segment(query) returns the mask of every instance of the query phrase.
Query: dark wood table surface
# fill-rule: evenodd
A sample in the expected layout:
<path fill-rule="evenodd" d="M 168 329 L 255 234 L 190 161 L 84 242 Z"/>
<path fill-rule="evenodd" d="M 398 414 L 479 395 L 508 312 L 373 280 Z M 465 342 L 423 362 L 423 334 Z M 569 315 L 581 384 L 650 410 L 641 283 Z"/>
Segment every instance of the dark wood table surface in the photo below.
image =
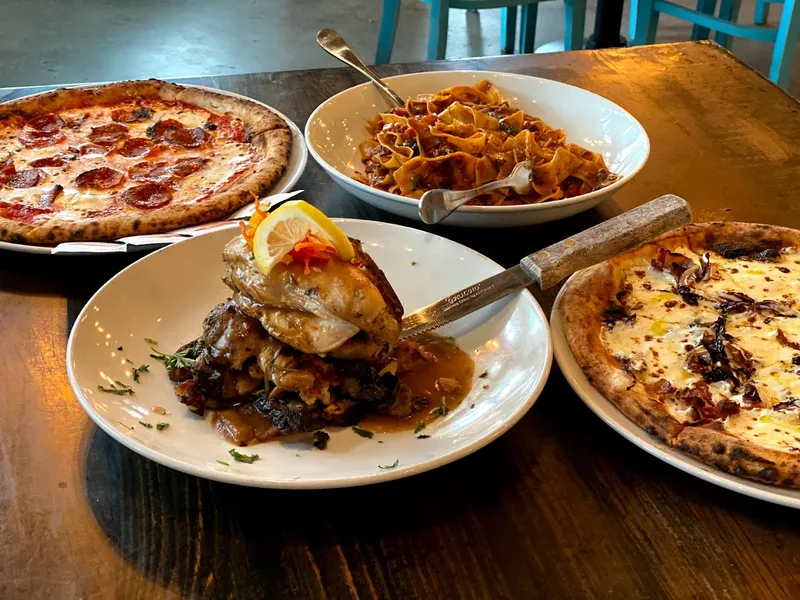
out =
<path fill-rule="evenodd" d="M 588 410 L 566 384 L 556 365 L 538 402 L 511 431 L 487 447 L 451 465 L 409 479 L 362 488 L 327 491 L 282 491 L 242 488 L 203 480 L 162 467 L 117 444 L 90 421 L 71 392 L 65 370 L 65 346 L 74 318 L 99 286 L 136 257 L 49 257 L 0 252 L 0 598 L 534 598 L 800 598 L 800 512 L 745 497 L 694 478 L 648 455 L 612 431 Z M 697 220 L 743 220 L 800 227 L 800 104 L 720 48 L 706 42 L 638 48 L 382 66 L 382 75 L 438 69 L 482 69 L 516 72 L 560 80 L 601 94 L 630 111 L 645 126 L 653 145 L 648 166 L 612 200 L 592 211 L 557 223 L 514 230 L 436 229 L 439 234 L 467 244 L 506 265 L 555 240 L 669 191 L 692 202 Z M 302 127 L 311 111 L 329 96 L 362 81 L 346 68 L 321 70 L 200 78 L 190 81 L 243 93 L 280 109 Z M 371 208 L 341 191 L 311 159 L 300 184 L 307 198 L 329 214 L 418 225 Z M 535 293 L 547 311 L 555 292 Z M 31 90 L 0 90 L 6 100 Z"/>

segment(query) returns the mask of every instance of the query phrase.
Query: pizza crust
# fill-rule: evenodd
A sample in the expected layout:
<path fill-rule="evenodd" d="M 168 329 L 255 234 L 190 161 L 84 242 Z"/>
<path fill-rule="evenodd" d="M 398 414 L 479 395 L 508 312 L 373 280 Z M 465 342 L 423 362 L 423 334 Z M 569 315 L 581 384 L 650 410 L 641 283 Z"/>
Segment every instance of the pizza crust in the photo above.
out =
<path fill-rule="evenodd" d="M 204 200 L 190 204 L 173 204 L 147 211 L 127 212 L 92 218 L 84 218 L 73 221 L 54 220 L 39 224 L 31 224 L 0 217 L 0 240 L 17 243 L 48 244 L 70 241 L 91 241 L 110 240 L 132 235 L 158 233 L 221 219 L 252 201 L 254 196 L 263 197 L 283 174 L 288 164 L 292 145 L 292 134 L 286 122 L 268 108 L 257 103 L 226 95 L 152 79 L 145 81 L 131 81 L 80 88 L 63 88 L 31 97 L 13 100 L 0 106 L 0 119 L 15 114 L 28 118 L 36 115 L 79 107 L 142 98 L 157 98 L 168 101 L 183 101 L 216 113 L 228 112 L 243 120 L 248 141 L 262 159 L 259 166 L 235 182 L 228 188 Z"/>
<path fill-rule="evenodd" d="M 716 222 L 690 225 L 671 231 L 631 251 L 577 273 L 567 284 L 562 296 L 560 312 L 565 335 L 576 360 L 593 386 L 597 389 L 629 418 L 658 439 L 726 472 L 764 483 L 800 488 L 800 456 L 763 447 L 727 432 L 720 422 L 688 427 L 670 415 L 663 403 L 651 394 L 624 369 L 624 365 L 611 354 L 600 339 L 604 313 L 622 286 L 625 267 L 653 257 L 661 247 L 673 251 L 681 247 L 688 248 L 698 254 L 710 250 L 723 255 L 730 252 L 747 254 L 768 248 L 800 247 L 800 231 L 768 225 L 728 222 Z"/>

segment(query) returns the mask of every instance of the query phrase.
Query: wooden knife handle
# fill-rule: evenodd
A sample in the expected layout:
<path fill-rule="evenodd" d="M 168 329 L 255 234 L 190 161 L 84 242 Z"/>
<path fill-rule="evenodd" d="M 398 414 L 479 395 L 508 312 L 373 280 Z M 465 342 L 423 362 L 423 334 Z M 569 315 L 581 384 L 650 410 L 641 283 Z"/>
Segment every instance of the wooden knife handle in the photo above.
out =
<path fill-rule="evenodd" d="M 683 199 L 674 195 L 664 195 L 557 243 L 547 247 L 524 258 L 520 263 L 523 269 L 537 281 L 543 290 L 558 283 L 570 274 L 603 261 L 635 247 L 674 228 L 690 223 L 692 218 L 691 206 Z"/>

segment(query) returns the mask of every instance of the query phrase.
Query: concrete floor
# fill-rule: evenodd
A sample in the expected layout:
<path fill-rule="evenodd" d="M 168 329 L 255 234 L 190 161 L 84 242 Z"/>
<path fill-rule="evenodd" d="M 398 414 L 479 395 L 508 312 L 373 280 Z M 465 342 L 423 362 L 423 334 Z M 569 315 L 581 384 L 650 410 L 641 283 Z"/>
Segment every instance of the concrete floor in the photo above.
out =
<path fill-rule="evenodd" d="M 380 12 L 380 0 L 198 0 L 2 0 L 0 7 L 0 87 L 155 77 L 173 77 L 314 68 L 338 64 L 315 44 L 315 32 L 324 27 L 336 28 L 366 60 L 374 56 Z M 451 9 L 447 58 L 500 54 L 500 9 L 472 13 Z M 393 57 L 394 62 L 424 60 L 429 7 L 419 0 L 404 0 Z M 536 45 L 563 38 L 563 2 L 544 2 L 540 5 Z M 772 45 L 736 39 L 733 49 L 742 59 L 764 73 L 769 67 Z M 658 41 L 673 41 L 689 39 L 690 25 L 662 16 Z M 800 96 L 800 61 L 796 62 L 790 91 Z M 754 0 L 743 0 L 741 22 L 752 20 Z M 587 17 L 587 35 L 594 21 L 595 2 L 590 1 Z M 779 5 L 773 5 L 770 23 L 774 25 L 779 17 Z M 626 35 L 628 24 L 626 14 L 622 32 Z"/>

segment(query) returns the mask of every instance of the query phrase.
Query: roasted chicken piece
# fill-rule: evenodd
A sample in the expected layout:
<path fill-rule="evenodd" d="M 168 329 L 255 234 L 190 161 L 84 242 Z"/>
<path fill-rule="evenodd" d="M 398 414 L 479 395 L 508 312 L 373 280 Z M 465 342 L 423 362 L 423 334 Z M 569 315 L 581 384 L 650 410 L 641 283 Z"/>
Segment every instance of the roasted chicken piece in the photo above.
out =
<path fill-rule="evenodd" d="M 226 270 L 224 281 L 234 292 L 233 300 L 246 315 L 258 319 L 271 336 L 307 354 L 324 354 L 351 359 L 373 359 L 389 354 L 398 342 L 402 306 L 382 272 L 362 249 L 358 240 L 352 240 L 356 254 L 354 261 L 331 260 L 324 268 L 312 267 L 309 273 L 304 273 L 304 266 L 298 263 L 276 265 L 266 277 L 256 266 L 252 251 L 242 237 L 237 236 L 226 247 L 223 254 Z"/>

